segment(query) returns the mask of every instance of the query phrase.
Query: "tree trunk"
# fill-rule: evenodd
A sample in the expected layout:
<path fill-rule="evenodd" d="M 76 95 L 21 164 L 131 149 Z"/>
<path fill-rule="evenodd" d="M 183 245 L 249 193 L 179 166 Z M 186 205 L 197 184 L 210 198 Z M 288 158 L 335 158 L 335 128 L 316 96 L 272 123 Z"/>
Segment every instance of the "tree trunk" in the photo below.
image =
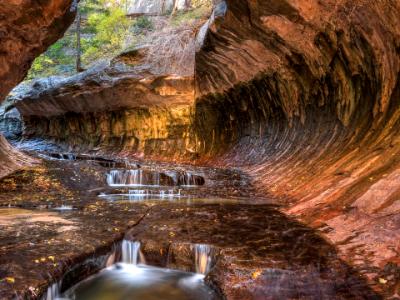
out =
<path fill-rule="evenodd" d="M 174 15 L 178 12 L 180 4 L 183 3 L 183 7 L 182 7 L 185 11 L 191 8 L 191 0 L 174 0 L 172 15 Z"/>
<path fill-rule="evenodd" d="M 83 70 L 81 64 L 81 14 L 79 10 L 79 8 L 77 13 L 76 28 L 76 71 L 78 72 L 82 72 Z"/>

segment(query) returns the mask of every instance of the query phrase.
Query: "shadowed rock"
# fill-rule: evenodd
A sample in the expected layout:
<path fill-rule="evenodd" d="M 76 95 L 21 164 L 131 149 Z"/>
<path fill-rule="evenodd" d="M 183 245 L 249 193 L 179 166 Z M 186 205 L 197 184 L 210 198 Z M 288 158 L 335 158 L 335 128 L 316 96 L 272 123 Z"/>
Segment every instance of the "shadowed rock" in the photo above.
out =
<path fill-rule="evenodd" d="M 0 101 L 1 103 L 12 88 L 24 79 L 34 59 L 43 52 L 52 44 L 60 38 L 64 32 L 73 21 L 77 5 L 75 0 L 62 1 L 58 0 L 47 1 L 11 0 L 9 1 L 3 1 L 0 5 L 0 54 Z M 2 137 L 0 139 L 0 177 L 1 177 L 18 167 L 21 167 L 27 159 L 21 159 L 22 155 L 8 146 Z"/>

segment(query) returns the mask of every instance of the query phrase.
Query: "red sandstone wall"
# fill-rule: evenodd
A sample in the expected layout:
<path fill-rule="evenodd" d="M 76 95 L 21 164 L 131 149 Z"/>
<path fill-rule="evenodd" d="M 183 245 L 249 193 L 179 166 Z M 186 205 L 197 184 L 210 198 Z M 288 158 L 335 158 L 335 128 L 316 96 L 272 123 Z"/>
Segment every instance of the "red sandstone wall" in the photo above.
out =
<path fill-rule="evenodd" d="M 2 102 L 11 89 L 24 79 L 34 59 L 43 52 L 52 44 L 61 37 L 73 20 L 77 3 L 75 0 L 47 0 L 43 1 L 31 0 L 5 0 L 0 2 L 0 102 Z M 7 142 L 0 135 L 0 177 L 1 177 L 17 168 L 32 162 L 32 160 L 12 149 Z"/>
<path fill-rule="evenodd" d="M 301 0 L 241 1 L 229 0 L 220 5 L 201 50 L 196 56 L 197 134 L 199 151 L 207 153 L 208 158 L 222 164 L 240 166 L 251 174 L 262 195 L 272 196 L 287 207 L 286 211 L 321 229 L 331 241 L 337 244 L 346 260 L 360 269 L 376 282 L 376 272 L 370 266 L 383 267 L 388 261 L 399 262 L 400 240 L 400 64 L 400 1 L 323 0 Z"/>

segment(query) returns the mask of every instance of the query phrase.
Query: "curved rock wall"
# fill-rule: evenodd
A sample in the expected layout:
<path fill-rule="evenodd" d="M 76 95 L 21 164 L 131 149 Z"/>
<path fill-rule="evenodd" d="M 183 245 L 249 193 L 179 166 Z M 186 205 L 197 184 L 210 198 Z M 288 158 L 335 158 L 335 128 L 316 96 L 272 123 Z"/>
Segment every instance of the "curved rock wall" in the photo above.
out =
<path fill-rule="evenodd" d="M 153 69 L 141 61 L 147 52 L 143 49 L 128 52 L 115 58 L 112 62 L 95 67 L 69 78 L 58 78 L 52 77 L 34 81 L 30 87 L 7 98 L 21 113 L 24 125 L 23 136 L 30 138 L 46 138 L 57 142 L 70 150 L 81 151 L 91 151 L 146 156 L 154 159 L 179 158 L 183 156 L 193 158 L 189 136 L 192 120 L 194 100 L 194 77 L 164 74 L 154 74 Z"/>
<path fill-rule="evenodd" d="M 0 100 L 1 102 L 14 86 L 23 80 L 27 73 L 34 59 L 43 52 L 52 44 L 60 38 L 74 19 L 77 2 L 76 0 L 49 0 L 45 1 L 23 0 L 7 0 L 0 3 L 0 24 L 1 32 L 0 36 L 1 40 L 0 47 L 0 82 L 2 83 L 0 87 Z"/>
<path fill-rule="evenodd" d="M 228 0 L 219 2 L 208 25 L 201 48 L 196 55 L 195 86 L 197 101 L 190 110 L 193 115 L 184 114 L 184 125 L 155 127 L 149 131 L 166 129 L 167 137 L 178 128 L 179 143 L 165 144 L 171 151 L 160 154 L 165 158 L 180 152 L 183 146 L 199 156 L 199 163 L 222 164 L 243 168 L 252 176 L 262 195 L 272 197 L 285 206 L 285 210 L 324 232 L 327 237 L 338 246 L 344 259 L 356 267 L 374 283 L 376 288 L 394 294 L 394 287 L 379 279 L 383 272 L 398 268 L 400 245 L 400 134 L 400 2 L 388 0 L 371 2 L 366 0 Z M 105 119 L 105 132 L 116 131 L 111 140 L 125 135 L 126 129 L 138 127 L 122 118 L 123 124 L 111 122 L 110 116 L 94 110 L 80 112 L 79 119 L 91 125 L 77 125 L 75 115 L 64 122 L 59 113 L 47 116 L 50 111 L 70 111 L 75 96 L 86 101 L 89 108 L 91 98 L 73 84 L 73 96 L 62 99 L 63 95 L 50 95 L 46 112 L 47 121 L 37 120 L 28 112 L 34 110 L 35 102 L 25 107 L 21 106 L 32 125 L 38 123 L 37 129 L 60 135 L 55 128 L 65 128 L 64 132 L 81 133 L 85 136 L 102 123 L 91 119 Z M 36 46 L 16 53 L 13 45 L 25 45 L 16 41 L 1 43 L 1 47 L 10 47 L 5 52 L 21 59 L 5 56 L 2 91 L 4 97 L 12 85 L 20 81 L 34 56 L 44 49 L 46 43 L 62 31 L 53 20 L 67 20 L 70 13 L 65 10 L 65 18 L 57 19 L 69 5 L 61 1 L 48 1 L 48 24 L 31 43 Z M 13 27 L 5 37 L 25 36 L 14 32 L 29 20 L 24 18 Z M 2 14 L 15 10 L 17 0 L 1 6 Z M 134 140 L 141 133 L 134 133 L 127 143 L 135 149 L 145 149 Z M 108 88 L 94 83 L 91 92 L 100 94 Z M 106 99 L 103 104 L 117 109 L 125 107 Z M 23 68 L 10 72 L 10 61 Z M 110 76 L 112 85 L 126 81 Z M 101 132 L 93 138 L 112 144 L 108 138 L 102 140 Z M 149 115 L 148 122 L 159 116 L 156 110 Z M 78 137 L 76 144 L 83 143 Z"/>
<path fill-rule="evenodd" d="M 34 59 L 43 52 L 63 34 L 73 20 L 75 13 L 77 2 L 76 0 L 51 0 L 45 1 L 23 0 L 7 0 L 0 3 L 0 102 L 2 102 L 6 96 L 14 86 L 21 82 L 26 75 Z M 12 149 L 6 141 L 0 135 L 0 178 L 8 173 L 25 164 L 32 162 L 32 160 Z"/>
<path fill-rule="evenodd" d="M 339 246 L 345 259 L 358 266 L 379 286 L 376 269 L 390 262 L 397 262 L 400 245 L 400 134 L 400 3 L 396 1 L 363 1 L 359 0 L 313 1 L 298 0 L 244 1 L 229 0 L 219 4 L 215 10 L 202 49 L 196 55 L 196 131 L 198 152 L 207 153 L 205 158 L 214 162 L 242 167 L 252 175 L 262 194 L 271 196 L 288 205 L 286 210 L 327 233 L 328 237 Z"/>
<path fill-rule="evenodd" d="M 0 163 L 1 161 L 0 170 L 0 178 L 3 177 L 19 168 L 29 165 L 31 165 L 37 162 L 36 160 L 29 157 L 14 149 L 7 141 L 4 137 L 0 135 Z"/>
<path fill-rule="evenodd" d="M 172 107 L 162 106 L 148 106 L 128 108 L 121 110 L 84 113 L 67 113 L 61 116 L 51 117 L 43 117 L 33 116 L 24 118 L 24 137 L 39 137 L 48 139 L 57 143 L 70 151 L 82 152 L 89 152 L 93 151 L 97 154 L 103 153 L 110 154 L 115 153 L 119 155 L 135 155 L 135 157 L 144 157 L 158 160 L 175 159 L 179 160 L 181 156 L 194 156 L 190 152 L 191 146 L 189 135 L 192 114 L 190 105 L 177 105 Z"/>

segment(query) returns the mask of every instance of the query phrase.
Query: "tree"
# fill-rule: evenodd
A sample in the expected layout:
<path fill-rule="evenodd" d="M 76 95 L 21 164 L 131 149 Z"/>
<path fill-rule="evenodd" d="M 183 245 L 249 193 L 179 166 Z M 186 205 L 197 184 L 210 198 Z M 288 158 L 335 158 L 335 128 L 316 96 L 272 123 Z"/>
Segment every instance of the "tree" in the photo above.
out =
<path fill-rule="evenodd" d="M 81 65 L 81 13 L 79 9 L 78 9 L 77 13 L 76 26 L 76 71 L 78 72 L 82 72 L 83 70 L 83 69 Z"/>
<path fill-rule="evenodd" d="M 179 9 L 187 10 L 191 8 L 191 0 L 174 0 L 173 3 L 173 8 L 172 15 L 175 15 Z"/>
<path fill-rule="evenodd" d="M 88 18 L 88 25 L 94 28 L 95 35 L 91 38 L 90 43 L 84 54 L 84 60 L 93 60 L 101 58 L 106 52 L 109 56 L 115 54 L 123 48 L 125 39 L 131 25 L 131 21 L 126 16 L 124 10 L 117 6 L 111 6 L 106 12 L 94 13 L 90 14 Z"/>

